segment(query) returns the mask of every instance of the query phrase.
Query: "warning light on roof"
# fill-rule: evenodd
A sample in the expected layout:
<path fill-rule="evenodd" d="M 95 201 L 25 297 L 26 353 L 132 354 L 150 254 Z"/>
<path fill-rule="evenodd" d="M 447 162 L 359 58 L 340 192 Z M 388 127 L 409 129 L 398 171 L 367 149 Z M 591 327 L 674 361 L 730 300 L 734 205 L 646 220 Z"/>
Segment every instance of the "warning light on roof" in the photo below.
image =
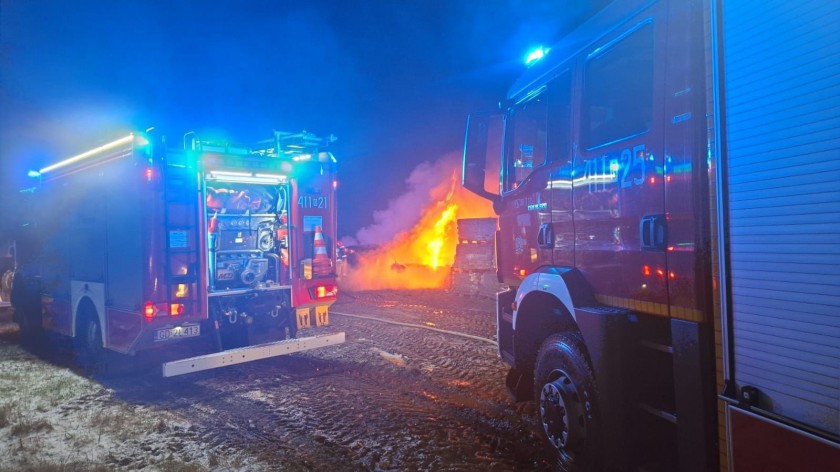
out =
<path fill-rule="evenodd" d="M 545 57 L 551 49 L 539 46 L 529 51 L 525 58 L 525 63 L 527 66 L 531 66 Z"/>
<path fill-rule="evenodd" d="M 71 157 L 59 162 L 43 168 L 38 171 L 38 174 L 44 174 L 51 171 L 83 160 L 100 154 L 126 144 L 133 142 L 136 137 L 132 134 L 106 144 Z"/>

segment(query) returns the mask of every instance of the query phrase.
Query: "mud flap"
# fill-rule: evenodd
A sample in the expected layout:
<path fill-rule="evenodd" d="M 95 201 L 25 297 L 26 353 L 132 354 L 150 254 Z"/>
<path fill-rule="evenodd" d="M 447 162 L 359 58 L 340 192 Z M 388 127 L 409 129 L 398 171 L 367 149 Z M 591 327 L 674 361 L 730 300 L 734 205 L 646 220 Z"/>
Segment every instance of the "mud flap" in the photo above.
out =
<path fill-rule="evenodd" d="M 307 329 L 311 327 L 311 314 L 310 316 L 311 309 L 307 307 L 303 308 L 296 308 L 296 321 L 297 329 Z"/>
<path fill-rule="evenodd" d="M 529 373 L 524 373 L 511 367 L 506 376 L 506 386 L 509 393 L 513 399 L 517 402 L 529 401 L 534 399 L 534 394 L 533 375 Z"/>

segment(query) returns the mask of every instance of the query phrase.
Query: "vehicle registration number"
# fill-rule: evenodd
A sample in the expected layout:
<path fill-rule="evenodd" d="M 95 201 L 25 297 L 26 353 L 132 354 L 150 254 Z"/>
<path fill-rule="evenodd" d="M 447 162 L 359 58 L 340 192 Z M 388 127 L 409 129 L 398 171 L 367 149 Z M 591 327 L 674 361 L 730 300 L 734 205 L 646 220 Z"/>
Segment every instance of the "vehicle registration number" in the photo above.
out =
<path fill-rule="evenodd" d="M 189 325 L 174 327 L 175 328 L 159 329 L 154 332 L 154 342 L 162 341 L 174 338 L 194 337 L 200 335 L 200 325 L 196 324 L 197 325 Z"/>

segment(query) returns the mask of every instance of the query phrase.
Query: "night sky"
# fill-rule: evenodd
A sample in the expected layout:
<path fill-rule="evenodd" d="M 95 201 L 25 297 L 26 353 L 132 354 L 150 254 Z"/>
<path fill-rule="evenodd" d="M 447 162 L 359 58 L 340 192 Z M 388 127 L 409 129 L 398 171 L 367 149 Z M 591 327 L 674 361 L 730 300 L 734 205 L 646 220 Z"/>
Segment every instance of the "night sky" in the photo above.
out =
<path fill-rule="evenodd" d="M 529 46 L 556 41 L 589 3 L 584 1 L 377 0 L 251 1 L 94 1 L 0 0 L 0 232 L 14 225 L 17 190 L 27 185 L 26 172 L 152 125 L 176 144 L 187 131 L 195 131 L 201 139 L 217 138 L 249 143 L 270 137 L 274 129 L 338 136 L 332 150 L 340 162 L 339 233 L 346 236 L 371 223 L 372 213 L 400 194 L 406 178 L 418 164 L 461 151 L 466 116 L 472 111 L 492 110 L 523 66 L 522 59 Z"/>

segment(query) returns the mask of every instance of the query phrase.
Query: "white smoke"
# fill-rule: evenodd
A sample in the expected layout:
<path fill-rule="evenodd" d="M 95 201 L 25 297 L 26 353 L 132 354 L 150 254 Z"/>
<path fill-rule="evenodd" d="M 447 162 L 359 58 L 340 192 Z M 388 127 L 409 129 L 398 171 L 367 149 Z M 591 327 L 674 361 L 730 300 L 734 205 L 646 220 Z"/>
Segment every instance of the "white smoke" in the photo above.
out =
<path fill-rule="evenodd" d="M 445 198 L 450 185 L 440 185 L 451 180 L 453 170 L 459 166 L 459 158 L 456 153 L 445 155 L 433 162 L 426 161 L 417 166 L 410 174 L 405 182 L 406 192 L 398 197 L 389 201 L 385 209 L 375 211 L 373 215 L 374 222 L 370 225 L 359 230 L 354 237 L 350 236 L 341 239 L 347 245 L 380 245 L 394 240 L 397 235 L 414 227 L 418 222 L 423 214 L 432 204 Z"/>

